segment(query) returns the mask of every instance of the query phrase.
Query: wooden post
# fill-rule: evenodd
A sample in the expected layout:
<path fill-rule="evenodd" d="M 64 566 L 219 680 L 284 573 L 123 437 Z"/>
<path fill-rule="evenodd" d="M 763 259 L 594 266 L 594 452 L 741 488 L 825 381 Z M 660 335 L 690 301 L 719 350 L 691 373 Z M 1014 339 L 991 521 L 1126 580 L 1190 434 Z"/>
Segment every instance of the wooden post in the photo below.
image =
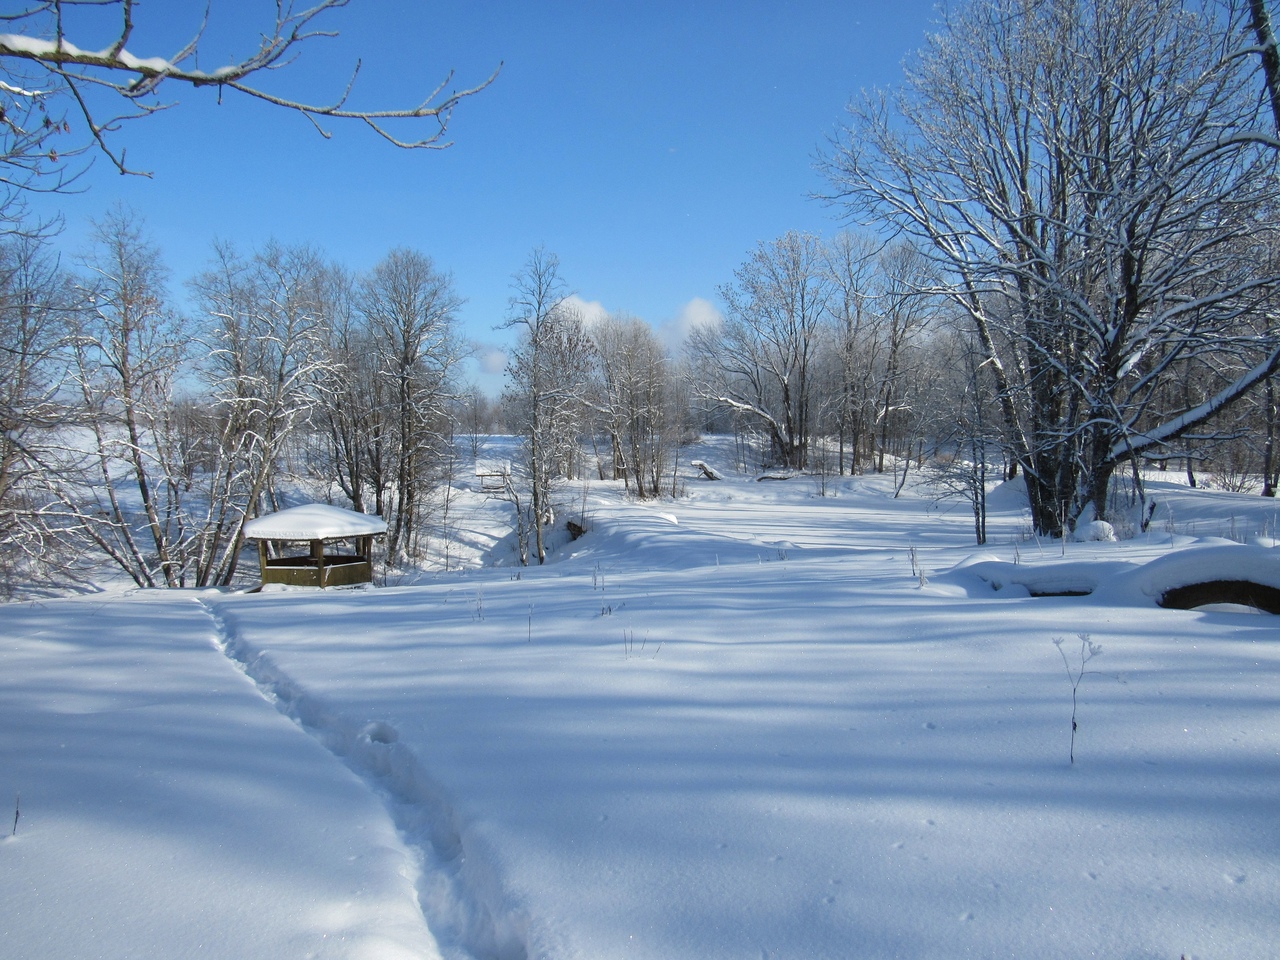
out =
<path fill-rule="evenodd" d="M 311 543 L 311 553 L 316 565 L 318 586 L 323 589 L 325 585 L 324 544 L 324 540 L 313 540 Z"/>

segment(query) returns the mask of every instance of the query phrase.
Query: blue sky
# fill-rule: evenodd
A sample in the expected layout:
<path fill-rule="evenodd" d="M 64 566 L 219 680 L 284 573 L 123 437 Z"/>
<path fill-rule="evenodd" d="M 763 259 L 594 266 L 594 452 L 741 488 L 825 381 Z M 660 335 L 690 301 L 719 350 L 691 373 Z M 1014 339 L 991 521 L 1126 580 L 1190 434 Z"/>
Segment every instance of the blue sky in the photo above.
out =
<path fill-rule="evenodd" d="M 179 286 L 206 262 L 214 239 L 232 240 L 248 251 L 268 240 L 310 244 L 354 270 L 366 270 L 397 245 L 418 248 L 455 276 L 466 337 L 500 347 L 511 277 L 539 244 L 559 255 L 565 281 L 581 298 L 669 329 L 718 301 L 717 291 L 756 244 L 796 228 L 830 235 L 839 228 L 835 211 L 808 197 L 824 185 L 812 167 L 815 153 L 840 122 L 848 97 L 860 88 L 896 84 L 904 55 L 918 47 L 933 18 L 934 0 L 672 3 L 355 0 L 323 21 L 341 36 L 308 44 L 299 60 L 266 81 L 271 89 L 325 102 L 339 95 L 356 60 L 364 62 L 352 103 L 372 107 L 412 105 L 454 69 L 453 89 L 473 85 L 504 64 L 492 87 L 459 105 L 449 132 L 456 145 L 444 151 L 399 151 L 353 123 L 334 123 L 326 141 L 303 118 L 228 93 L 220 105 L 212 91 L 170 90 L 179 106 L 128 127 L 118 136 L 132 166 L 152 172 L 152 178 L 123 177 L 99 161 L 84 179 L 85 193 L 39 204 L 65 215 L 64 250 L 82 245 L 86 221 L 120 199 L 143 215 Z M 214 0 L 201 66 L 210 69 L 247 50 L 274 6 L 270 0 Z M 204 0 L 140 4 L 132 53 L 168 56 L 195 30 Z M 473 375 L 485 389 L 496 393 L 502 379 L 473 366 Z M 69 38 L 84 49 L 107 45 L 106 33 Z"/>

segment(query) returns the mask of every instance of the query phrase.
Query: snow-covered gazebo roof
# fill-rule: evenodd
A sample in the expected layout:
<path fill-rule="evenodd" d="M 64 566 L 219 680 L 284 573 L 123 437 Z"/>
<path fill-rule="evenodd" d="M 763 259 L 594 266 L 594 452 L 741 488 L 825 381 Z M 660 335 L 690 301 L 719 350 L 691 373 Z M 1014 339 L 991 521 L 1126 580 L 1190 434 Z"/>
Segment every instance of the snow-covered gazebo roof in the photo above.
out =
<path fill-rule="evenodd" d="M 243 527 L 246 539 L 303 541 L 339 539 L 378 535 L 386 532 L 387 524 L 381 517 L 356 512 L 325 504 L 308 504 L 287 509 L 248 521 Z"/>

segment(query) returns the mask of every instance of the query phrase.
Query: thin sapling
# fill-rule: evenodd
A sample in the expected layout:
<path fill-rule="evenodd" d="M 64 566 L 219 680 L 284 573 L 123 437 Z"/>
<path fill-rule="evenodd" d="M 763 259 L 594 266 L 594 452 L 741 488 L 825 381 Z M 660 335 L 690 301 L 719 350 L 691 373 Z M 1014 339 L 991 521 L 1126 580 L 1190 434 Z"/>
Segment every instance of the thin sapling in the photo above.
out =
<path fill-rule="evenodd" d="M 925 587 L 928 583 L 926 572 L 919 560 L 915 546 L 913 545 L 909 547 L 908 553 L 912 570 L 912 574 L 918 581 L 918 583 L 921 588 Z"/>
<path fill-rule="evenodd" d="M 1091 672 L 1086 670 L 1086 664 L 1096 656 L 1100 656 L 1102 652 L 1102 644 L 1094 643 L 1086 632 L 1077 635 L 1081 643 L 1078 669 L 1073 667 L 1063 647 L 1064 638 L 1056 638 L 1052 641 L 1058 649 L 1063 661 L 1072 690 L 1072 708 L 1070 750 L 1069 755 L 1071 764 L 1074 764 L 1074 741 L 1078 726 L 1077 721 L 1078 689 L 1084 675 Z"/>
<path fill-rule="evenodd" d="M 605 582 L 603 570 L 597 562 L 593 575 L 593 589 L 597 589 L 602 593 L 601 604 L 601 617 L 609 616 L 613 613 L 613 609 L 612 605 L 607 603 L 605 597 Z"/>

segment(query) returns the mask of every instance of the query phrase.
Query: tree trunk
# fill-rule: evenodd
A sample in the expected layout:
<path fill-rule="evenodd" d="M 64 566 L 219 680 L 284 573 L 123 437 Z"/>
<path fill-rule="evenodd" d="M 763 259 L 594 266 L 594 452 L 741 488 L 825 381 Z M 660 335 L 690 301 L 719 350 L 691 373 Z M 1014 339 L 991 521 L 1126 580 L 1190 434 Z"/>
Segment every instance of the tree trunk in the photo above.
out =
<path fill-rule="evenodd" d="M 1267 376 L 1264 387 L 1264 418 L 1263 481 L 1262 497 L 1276 497 L 1277 468 L 1275 458 L 1276 411 L 1273 377 Z"/>
<path fill-rule="evenodd" d="M 1254 30 L 1260 47 L 1264 80 L 1269 96 L 1277 132 L 1280 132 L 1280 53 L 1277 49 L 1276 39 L 1266 5 L 1265 0 L 1250 0 L 1251 24 Z"/>

